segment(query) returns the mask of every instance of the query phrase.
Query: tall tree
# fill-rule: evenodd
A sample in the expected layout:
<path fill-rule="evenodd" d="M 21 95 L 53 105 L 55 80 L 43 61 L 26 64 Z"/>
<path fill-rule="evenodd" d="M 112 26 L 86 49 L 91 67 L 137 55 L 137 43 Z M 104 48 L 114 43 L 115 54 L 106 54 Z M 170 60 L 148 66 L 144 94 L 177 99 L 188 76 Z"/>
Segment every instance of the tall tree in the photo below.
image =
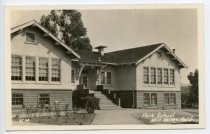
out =
<path fill-rule="evenodd" d="M 189 73 L 187 77 L 191 85 L 190 94 L 190 101 L 193 102 L 191 103 L 195 105 L 198 104 L 198 99 L 199 101 L 198 97 L 199 97 L 198 89 L 199 91 L 198 87 L 199 89 L 198 84 L 198 76 L 199 74 L 198 69 L 195 69 L 194 73 L 192 72 Z"/>
<path fill-rule="evenodd" d="M 40 24 L 46 28 L 50 31 L 56 36 L 61 39 L 64 43 L 68 45 L 72 48 L 76 50 L 80 49 L 85 50 L 92 50 L 92 46 L 91 46 L 89 38 L 87 36 L 87 31 L 83 24 L 81 17 L 81 13 L 75 10 L 52 10 L 47 16 L 43 15 L 40 20 Z"/>

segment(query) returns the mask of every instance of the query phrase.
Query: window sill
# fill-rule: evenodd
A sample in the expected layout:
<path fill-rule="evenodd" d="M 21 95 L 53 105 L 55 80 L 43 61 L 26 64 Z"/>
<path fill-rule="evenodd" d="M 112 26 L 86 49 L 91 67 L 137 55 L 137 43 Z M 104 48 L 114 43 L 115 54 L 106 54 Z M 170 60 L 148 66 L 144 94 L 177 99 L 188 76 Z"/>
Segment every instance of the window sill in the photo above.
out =
<path fill-rule="evenodd" d="M 60 85 L 63 83 L 59 82 L 54 82 L 50 81 L 52 82 L 44 81 L 23 81 L 25 82 L 21 81 L 13 81 L 10 83 L 15 84 L 42 84 L 55 85 Z"/>
<path fill-rule="evenodd" d="M 25 44 L 29 44 L 36 45 L 39 43 L 37 42 L 24 42 Z"/>
<path fill-rule="evenodd" d="M 177 86 L 173 85 L 169 85 L 159 84 L 143 84 L 144 87 L 156 87 L 169 88 L 175 88 Z"/>

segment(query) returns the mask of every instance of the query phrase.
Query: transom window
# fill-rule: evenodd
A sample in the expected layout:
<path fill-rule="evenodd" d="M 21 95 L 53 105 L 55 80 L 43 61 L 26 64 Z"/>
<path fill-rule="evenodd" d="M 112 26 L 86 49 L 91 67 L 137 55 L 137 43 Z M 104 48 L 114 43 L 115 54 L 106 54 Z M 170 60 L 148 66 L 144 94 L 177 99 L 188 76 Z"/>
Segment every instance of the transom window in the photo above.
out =
<path fill-rule="evenodd" d="M 48 81 L 48 58 L 39 58 L 39 81 Z"/>
<path fill-rule="evenodd" d="M 13 93 L 12 96 L 12 105 L 23 105 L 23 94 L 19 93 Z"/>
<path fill-rule="evenodd" d="M 144 67 L 143 70 L 143 78 L 144 84 L 149 84 L 149 68 L 148 67 Z"/>
<path fill-rule="evenodd" d="M 157 105 L 157 93 L 144 93 L 144 104 L 145 106 L 150 105 Z"/>
<path fill-rule="evenodd" d="M 25 78 L 27 81 L 35 81 L 35 57 L 26 56 L 26 67 L 25 65 L 26 70 L 24 71 L 26 71 Z"/>
<path fill-rule="evenodd" d="M 35 34 L 30 32 L 26 32 L 26 42 L 29 43 L 35 43 Z"/>
<path fill-rule="evenodd" d="M 165 95 L 165 104 L 176 104 L 176 94 L 174 93 L 167 93 L 163 94 Z"/>
<path fill-rule="evenodd" d="M 162 68 L 157 68 L 157 84 L 162 84 Z"/>
<path fill-rule="evenodd" d="M 44 93 L 40 93 L 42 94 L 39 94 L 39 104 L 40 106 L 45 105 L 50 105 L 50 98 L 49 94 Z"/>
<path fill-rule="evenodd" d="M 151 82 L 150 80 L 151 84 L 156 84 L 156 68 L 152 67 L 151 68 Z"/>
<path fill-rule="evenodd" d="M 12 61 L 11 65 L 12 63 L 11 68 L 11 80 L 22 80 L 22 60 L 21 56 L 16 56 L 12 55 Z"/>
<path fill-rule="evenodd" d="M 164 69 L 164 84 L 168 84 L 168 69 Z"/>
<path fill-rule="evenodd" d="M 170 78 L 169 82 L 170 80 L 170 85 L 174 85 L 175 84 L 175 80 L 174 71 L 173 69 L 170 69 Z"/>
<path fill-rule="evenodd" d="M 51 74 L 51 81 L 60 81 L 60 70 L 61 72 L 60 65 L 60 60 L 58 59 L 53 58 L 52 60 L 51 67 L 51 71 L 52 69 Z"/>

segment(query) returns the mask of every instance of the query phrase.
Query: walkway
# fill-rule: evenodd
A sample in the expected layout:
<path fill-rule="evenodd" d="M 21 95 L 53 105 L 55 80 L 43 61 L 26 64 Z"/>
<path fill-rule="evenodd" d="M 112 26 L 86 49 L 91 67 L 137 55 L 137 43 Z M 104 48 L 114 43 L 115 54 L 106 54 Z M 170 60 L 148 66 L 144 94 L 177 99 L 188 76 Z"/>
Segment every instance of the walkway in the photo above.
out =
<path fill-rule="evenodd" d="M 143 123 L 132 116 L 133 115 L 131 114 L 136 112 L 136 109 L 113 109 L 111 110 L 98 110 L 96 111 L 96 115 L 92 123 L 92 125 L 120 125 L 137 124 L 143 124 Z"/>

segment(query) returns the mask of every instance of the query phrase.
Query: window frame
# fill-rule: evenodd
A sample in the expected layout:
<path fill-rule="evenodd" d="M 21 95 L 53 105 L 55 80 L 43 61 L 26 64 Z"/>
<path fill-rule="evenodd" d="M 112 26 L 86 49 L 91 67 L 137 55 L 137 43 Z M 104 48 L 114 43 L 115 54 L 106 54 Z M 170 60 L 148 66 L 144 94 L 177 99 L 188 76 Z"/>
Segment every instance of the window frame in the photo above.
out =
<path fill-rule="evenodd" d="M 164 104 L 167 105 L 176 105 L 176 93 L 164 93 Z"/>
<path fill-rule="evenodd" d="M 157 106 L 157 100 L 158 96 L 157 98 L 158 94 L 153 92 L 152 92 L 150 93 L 143 93 L 144 98 L 143 101 L 144 106 Z M 146 98 L 146 102 L 149 102 L 147 103 L 145 103 L 145 100 Z M 156 97 L 153 97 L 154 96 Z M 153 104 L 153 102 L 154 102 L 154 103 Z"/>
<path fill-rule="evenodd" d="M 36 36 L 35 32 L 27 31 L 25 33 L 25 42 L 28 44 L 32 44 L 36 45 Z M 28 41 L 27 38 L 27 34 L 32 34 L 34 37 L 34 41 Z"/>
<path fill-rule="evenodd" d="M 169 72 L 168 68 L 164 68 L 163 71 L 164 69 L 163 74 L 163 84 L 165 85 L 169 85 Z M 167 71 L 167 75 L 166 73 Z M 165 73 L 165 71 L 166 71 L 166 72 Z"/>
<path fill-rule="evenodd" d="M 163 83 L 163 77 L 162 74 L 163 76 L 163 71 L 162 70 L 164 69 L 160 68 L 157 68 L 157 83 L 158 85 L 162 85 Z M 159 72 L 160 70 L 160 74 Z"/>
<path fill-rule="evenodd" d="M 149 85 L 149 67 L 143 67 L 143 82 L 145 85 Z M 145 68 L 147 71 L 145 73 Z M 146 80 L 148 81 L 145 81 Z"/>
<path fill-rule="evenodd" d="M 108 71 L 107 73 L 106 71 L 106 84 L 111 85 L 112 83 L 112 72 Z M 108 76 L 108 73 L 110 73 L 110 76 Z"/>
<path fill-rule="evenodd" d="M 174 69 L 170 69 L 169 72 L 170 77 L 169 75 L 169 81 L 170 85 L 175 85 L 175 70 Z M 171 73 L 172 70 L 173 73 Z M 172 83 L 172 81 L 173 81 L 173 82 Z"/>
<path fill-rule="evenodd" d="M 60 82 L 61 80 L 61 60 L 57 58 L 52 58 L 51 61 L 51 76 L 50 80 L 51 78 L 51 82 Z M 58 63 L 53 63 L 55 61 Z"/>
<path fill-rule="evenodd" d="M 154 67 L 150 67 L 150 84 L 155 85 L 156 83 L 156 68 Z M 154 70 L 154 74 L 152 74 L 153 72 Z M 152 70 L 153 70 L 153 71 L 152 72 Z M 154 80 L 154 81 L 153 82 L 153 80 Z"/>
<path fill-rule="evenodd" d="M 38 81 L 41 82 L 49 82 L 49 58 L 43 57 L 39 57 L 38 61 L 39 59 L 38 72 Z M 41 64 L 40 60 L 42 59 L 45 59 L 47 62 L 47 66 L 40 66 Z M 44 73 L 43 72 L 41 73 L 41 71 L 41 70 L 45 70 L 46 72 Z M 45 74 L 46 73 L 46 77 L 45 78 L 43 74 Z M 40 73 L 42 74 L 41 76 Z M 44 65 L 43 63 L 42 65 Z"/>
<path fill-rule="evenodd" d="M 40 103 L 43 102 L 47 102 L 48 100 L 48 103 L 42 103 L 45 105 L 49 105 L 50 107 L 50 94 L 48 93 L 39 93 L 39 98 L 38 102 L 39 100 L 38 105 L 40 108 L 42 104 Z"/>
<path fill-rule="evenodd" d="M 106 83 L 106 79 L 105 72 L 103 70 L 100 74 L 100 84 L 104 85 Z M 103 74 L 103 75 L 102 76 L 102 74 Z M 102 82 L 102 80 L 103 80 L 103 81 Z"/>
<path fill-rule="evenodd" d="M 25 56 L 25 81 L 36 81 L 36 58 L 33 56 Z M 27 66 L 31 61 L 27 64 L 27 58 L 30 58 L 30 60 L 33 59 L 34 61 L 35 62 L 31 63 L 35 65 L 29 66 Z M 30 71 L 32 68 L 32 73 L 34 73 L 34 76 L 26 75 L 30 72 L 27 72 L 28 68 Z"/>
<path fill-rule="evenodd" d="M 71 83 L 75 83 L 75 69 L 72 68 L 71 71 Z"/>
<path fill-rule="evenodd" d="M 23 106 L 24 104 L 24 100 L 23 93 L 12 93 L 12 106 Z M 19 96 L 17 98 L 17 95 L 21 95 Z M 22 103 L 19 104 L 20 101 Z M 15 95 L 16 95 L 16 96 L 15 97 Z M 17 99 L 18 99 L 18 100 L 17 101 Z M 18 102 L 19 103 L 17 103 L 17 102 Z"/>
<path fill-rule="evenodd" d="M 11 80 L 14 81 L 23 81 L 23 57 L 19 55 L 11 55 Z M 14 64 L 13 60 L 14 61 L 13 57 L 14 58 L 20 58 L 19 64 L 20 63 L 19 65 L 14 65 L 16 62 L 17 64 L 17 60 Z M 20 74 L 20 76 L 15 76 L 12 74 Z M 16 68 L 15 70 L 13 69 Z M 18 72 L 16 71 L 19 70 Z"/>

